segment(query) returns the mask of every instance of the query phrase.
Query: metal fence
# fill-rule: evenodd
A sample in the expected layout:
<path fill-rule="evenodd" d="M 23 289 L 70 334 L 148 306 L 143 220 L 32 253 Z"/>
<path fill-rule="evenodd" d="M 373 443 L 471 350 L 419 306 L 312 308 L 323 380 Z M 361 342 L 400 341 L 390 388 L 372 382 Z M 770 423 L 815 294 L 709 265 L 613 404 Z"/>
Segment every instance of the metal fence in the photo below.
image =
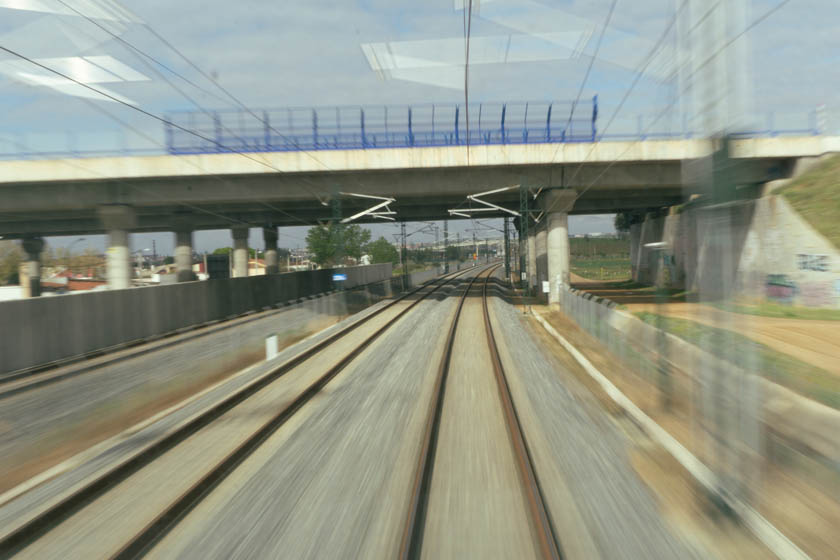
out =
<path fill-rule="evenodd" d="M 234 110 L 206 112 L 194 111 L 171 113 L 165 126 L 167 151 L 172 154 L 190 154 L 238 151 L 283 151 L 382 148 L 544 143 L 592 141 L 596 138 L 597 100 L 597 95 L 590 100 L 580 101 L 572 115 L 572 102 L 556 102 L 478 103 L 469 105 L 469 111 L 457 104 L 438 104 L 390 106 L 352 106 L 321 108 L 294 108 L 248 111 Z"/>
<path fill-rule="evenodd" d="M 768 375 L 776 366 L 750 347 L 717 348 L 714 352 L 708 350 L 711 334 L 700 335 L 707 340 L 690 342 L 665 331 L 665 324 L 650 324 L 618 309 L 615 303 L 565 286 L 559 288 L 560 307 L 565 315 L 602 344 L 612 362 L 620 365 L 610 377 L 637 387 L 634 399 L 639 409 L 656 418 L 686 448 L 697 456 L 703 469 L 695 468 L 695 472 L 703 474 L 719 500 L 740 515 L 757 519 L 768 499 L 789 500 L 790 492 L 798 493 L 800 486 L 775 486 L 769 495 L 764 473 L 774 469 L 784 470 L 786 477 L 798 478 L 819 488 L 834 487 L 839 473 L 840 447 L 824 435 L 835 432 L 840 423 L 840 411 L 821 405 L 778 384 Z M 725 330 L 732 330 L 732 325 L 718 325 Z M 733 356 L 734 351 L 742 355 L 740 360 Z M 816 482 L 816 471 L 823 478 Z M 683 428 L 674 430 L 681 421 Z"/>

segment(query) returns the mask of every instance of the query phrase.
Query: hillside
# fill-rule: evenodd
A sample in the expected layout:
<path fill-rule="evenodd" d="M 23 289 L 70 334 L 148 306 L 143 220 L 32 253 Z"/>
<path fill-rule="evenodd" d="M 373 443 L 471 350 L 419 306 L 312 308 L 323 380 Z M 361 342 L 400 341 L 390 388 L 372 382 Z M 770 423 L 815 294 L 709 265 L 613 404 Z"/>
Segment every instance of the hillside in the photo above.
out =
<path fill-rule="evenodd" d="M 820 233 L 836 246 L 840 248 L 840 155 L 836 155 L 820 163 L 786 186 L 775 192 L 784 196 L 794 209 Z"/>

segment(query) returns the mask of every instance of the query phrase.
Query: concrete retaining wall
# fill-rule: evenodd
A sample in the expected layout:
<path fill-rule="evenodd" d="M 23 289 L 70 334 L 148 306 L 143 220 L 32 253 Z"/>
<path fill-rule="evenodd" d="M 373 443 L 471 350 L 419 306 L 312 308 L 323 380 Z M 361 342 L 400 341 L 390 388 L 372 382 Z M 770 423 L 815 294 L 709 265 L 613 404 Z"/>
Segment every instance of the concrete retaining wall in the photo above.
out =
<path fill-rule="evenodd" d="M 660 218 L 650 219 L 631 227 L 633 279 L 639 282 L 692 290 L 711 297 L 733 297 L 755 301 L 772 301 L 800 306 L 840 308 L 840 250 L 815 230 L 781 196 L 769 195 L 758 199 L 717 207 L 697 208 Z M 647 248 L 644 244 L 665 241 L 664 249 Z"/>
<path fill-rule="evenodd" d="M 52 362 L 170 333 L 183 329 L 226 319 L 332 291 L 337 287 L 332 280 L 333 270 L 329 269 L 265 276 L 194 282 L 162 286 L 0 302 L 0 374 L 36 367 Z M 346 296 L 352 299 L 352 288 L 385 282 L 379 289 L 385 296 L 391 293 L 392 267 L 389 263 L 362 267 L 353 267 L 340 270 L 348 276 L 342 288 L 350 291 Z"/>

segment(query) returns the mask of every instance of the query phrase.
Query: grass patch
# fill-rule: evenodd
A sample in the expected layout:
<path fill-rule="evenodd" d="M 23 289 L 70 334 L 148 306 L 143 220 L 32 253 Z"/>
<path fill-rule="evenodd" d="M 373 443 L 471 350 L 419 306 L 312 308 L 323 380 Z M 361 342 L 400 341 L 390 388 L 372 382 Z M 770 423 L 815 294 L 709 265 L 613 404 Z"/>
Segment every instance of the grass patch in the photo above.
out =
<path fill-rule="evenodd" d="M 786 199 L 796 211 L 818 231 L 836 246 L 840 248 L 840 156 L 834 156 L 815 166 L 790 184 L 776 191 Z"/>
<path fill-rule="evenodd" d="M 588 257 L 572 256 L 570 264 L 571 272 L 587 279 L 605 281 L 624 280 L 629 279 L 631 274 L 631 265 L 629 257 Z"/>
<path fill-rule="evenodd" d="M 800 394 L 836 409 L 840 409 L 840 378 L 823 369 L 811 365 L 764 345 L 734 331 L 712 327 L 688 320 L 673 318 L 647 312 L 637 312 L 636 316 L 647 323 L 651 324 L 687 341 L 714 355 L 745 369 L 755 367 L 750 357 L 754 356 L 765 377 Z"/>
<path fill-rule="evenodd" d="M 438 265 L 434 264 L 409 263 L 407 273 L 410 274 L 414 272 L 426 270 L 434 268 Z M 392 276 L 399 276 L 403 274 L 403 270 L 402 267 L 397 265 L 393 267 L 392 272 Z"/>
<path fill-rule="evenodd" d="M 810 320 L 817 320 L 840 321 L 840 310 L 834 309 L 826 309 L 799 307 L 771 302 L 762 303 L 755 305 L 717 302 L 708 304 L 722 310 L 743 314 L 776 318 L 784 318 Z"/>

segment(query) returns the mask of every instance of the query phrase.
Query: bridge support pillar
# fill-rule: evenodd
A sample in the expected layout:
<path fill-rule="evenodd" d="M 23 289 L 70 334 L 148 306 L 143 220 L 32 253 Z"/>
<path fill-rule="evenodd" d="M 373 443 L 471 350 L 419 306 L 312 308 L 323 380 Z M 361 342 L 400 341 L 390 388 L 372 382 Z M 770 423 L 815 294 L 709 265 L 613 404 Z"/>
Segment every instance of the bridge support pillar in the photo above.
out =
<path fill-rule="evenodd" d="M 177 282 L 195 281 L 196 277 L 192 269 L 193 239 L 193 233 L 191 229 L 181 226 L 175 232 L 175 241 L 174 258 L 176 269 Z"/>
<path fill-rule="evenodd" d="M 278 252 L 277 248 L 278 232 L 276 227 L 265 227 L 263 230 L 265 249 L 264 255 L 266 268 L 266 274 L 277 274 L 279 271 Z"/>
<path fill-rule="evenodd" d="M 23 290 L 23 297 L 39 297 L 41 294 L 40 268 L 41 270 L 41 256 L 45 243 L 41 237 L 27 237 L 22 240 L 22 247 L 27 256 L 27 260 L 23 264 L 21 268 L 20 281 Z"/>
<path fill-rule="evenodd" d="M 248 243 L 249 229 L 246 225 L 242 227 L 236 227 L 232 229 L 232 234 L 234 242 L 232 259 L 233 267 L 233 277 L 248 277 L 248 272 L 249 250 Z"/>
<path fill-rule="evenodd" d="M 130 230 L 136 226 L 136 214 L 132 207 L 124 205 L 107 205 L 98 207 L 99 217 L 108 233 L 108 245 L 106 257 L 106 275 L 109 289 L 125 289 L 131 286 L 132 269 L 129 242 Z"/>
<path fill-rule="evenodd" d="M 574 203 L 577 192 L 569 189 L 552 189 L 544 192 L 541 198 L 541 204 L 546 216 L 547 244 L 546 250 L 547 262 L 547 278 L 550 283 L 549 304 L 560 304 L 560 287 L 570 285 L 570 247 L 568 233 L 568 214 Z"/>

